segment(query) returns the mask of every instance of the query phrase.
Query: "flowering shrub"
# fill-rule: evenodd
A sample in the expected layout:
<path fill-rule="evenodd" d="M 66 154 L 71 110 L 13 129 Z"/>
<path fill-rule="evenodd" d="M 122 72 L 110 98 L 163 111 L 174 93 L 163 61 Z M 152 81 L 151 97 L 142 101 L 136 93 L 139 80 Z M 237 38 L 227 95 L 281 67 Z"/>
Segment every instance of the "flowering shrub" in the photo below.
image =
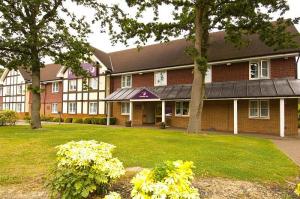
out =
<path fill-rule="evenodd" d="M 104 199 L 121 199 L 121 198 L 120 194 L 119 194 L 115 192 L 110 192 L 109 194 L 104 197 Z"/>
<path fill-rule="evenodd" d="M 57 166 L 54 173 L 54 176 L 50 185 L 54 197 L 59 195 L 63 198 L 87 198 L 93 193 L 102 194 L 106 193 L 109 185 L 112 181 L 118 178 L 125 173 L 123 165 L 118 159 L 113 157 L 112 153 L 115 146 L 105 143 L 99 143 L 93 140 L 91 141 L 82 141 L 76 142 L 72 141 L 63 145 L 57 146 L 58 150 L 57 155 Z"/>
<path fill-rule="evenodd" d="M 300 196 L 300 183 L 299 183 L 296 188 L 294 192 L 295 192 L 296 195 Z"/>
<path fill-rule="evenodd" d="M 131 182 L 133 185 L 133 189 L 131 195 L 133 199 L 163 198 L 182 199 L 194 199 L 199 198 L 199 194 L 197 189 L 192 186 L 191 181 L 193 179 L 193 175 L 192 167 L 194 169 L 193 162 L 184 162 L 179 160 L 174 162 L 167 162 L 151 170 L 149 169 L 144 169 L 133 178 Z"/>

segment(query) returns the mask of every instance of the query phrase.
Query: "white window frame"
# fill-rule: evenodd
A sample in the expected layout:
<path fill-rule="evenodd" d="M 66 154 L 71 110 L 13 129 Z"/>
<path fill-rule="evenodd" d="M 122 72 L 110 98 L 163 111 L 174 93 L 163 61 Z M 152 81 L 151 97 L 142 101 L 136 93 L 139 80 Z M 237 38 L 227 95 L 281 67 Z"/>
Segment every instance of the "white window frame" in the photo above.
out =
<path fill-rule="evenodd" d="M 92 115 L 96 115 L 97 113 L 98 107 L 98 103 L 96 102 L 89 102 L 89 114 Z M 93 106 L 93 110 L 92 108 Z M 94 107 L 95 106 L 97 107 Z"/>
<path fill-rule="evenodd" d="M 3 87 L 0 87 L 0 95 L 2 98 L 3 94 Z"/>
<path fill-rule="evenodd" d="M 128 102 L 121 102 L 121 115 L 129 115 L 130 113 L 130 103 Z"/>
<path fill-rule="evenodd" d="M 160 71 L 154 72 L 154 86 L 166 86 L 167 84 L 167 72 L 165 69 L 164 71 Z M 161 75 L 162 73 L 165 79 L 164 82 L 160 83 L 157 82 L 157 77 Z"/>
<path fill-rule="evenodd" d="M 22 95 L 23 91 L 22 93 L 23 89 L 23 86 L 21 85 L 17 85 L 16 87 L 17 91 L 17 95 Z"/>
<path fill-rule="evenodd" d="M 270 70 L 271 72 L 270 67 L 271 67 L 270 64 L 270 60 L 260 60 L 256 61 L 250 61 L 249 64 L 249 80 L 267 79 L 270 79 Z M 258 77 L 251 77 L 251 64 L 258 64 Z M 267 76 L 263 76 L 262 73 L 262 63 L 265 62 L 267 63 L 267 70 L 268 74 Z"/>
<path fill-rule="evenodd" d="M 69 91 L 76 91 L 77 89 L 77 80 L 69 80 Z M 74 83 L 75 82 L 74 86 L 72 83 Z"/>
<path fill-rule="evenodd" d="M 190 112 L 189 110 L 189 106 L 190 104 L 189 103 L 191 102 L 187 101 L 175 101 L 175 116 L 178 117 L 188 117 Z M 188 103 L 188 114 L 183 114 L 183 103 Z M 179 102 L 180 106 L 179 109 L 180 107 L 180 114 L 178 114 L 176 109 L 178 108 L 176 106 Z"/>
<path fill-rule="evenodd" d="M 16 103 L 16 107 L 14 108 L 16 108 L 16 112 L 19 113 L 23 112 L 22 111 L 22 103 Z"/>
<path fill-rule="evenodd" d="M 89 87 L 93 90 L 97 90 L 98 88 L 98 78 L 94 77 L 95 78 L 89 78 Z M 93 87 L 94 86 L 96 87 Z"/>
<path fill-rule="evenodd" d="M 249 100 L 248 111 L 248 117 L 251 119 L 270 119 L 270 101 L 268 100 Z M 250 107 L 251 102 L 256 102 L 257 104 L 257 115 L 255 116 L 251 115 L 251 105 Z M 267 106 L 268 114 L 267 116 L 262 116 L 261 111 L 262 113 L 261 104 L 263 102 L 267 102 Z"/>
<path fill-rule="evenodd" d="M 121 88 L 131 88 L 132 86 L 132 75 L 122 75 L 121 78 Z M 127 83 L 129 78 L 130 80 L 130 84 L 128 85 Z"/>
<path fill-rule="evenodd" d="M 53 82 L 52 85 L 52 93 L 58 93 L 59 91 L 59 82 Z"/>
<path fill-rule="evenodd" d="M 56 114 L 58 113 L 58 103 L 52 103 L 51 108 L 51 113 Z M 55 107 L 55 108 L 54 109 L 54 107 Z"/>
<path fill-rule="evenodd" d="M 76 102 L 69 102 L 68 105 L 68 113 L 71 114 L 76 114 L 77 104 Z"/>

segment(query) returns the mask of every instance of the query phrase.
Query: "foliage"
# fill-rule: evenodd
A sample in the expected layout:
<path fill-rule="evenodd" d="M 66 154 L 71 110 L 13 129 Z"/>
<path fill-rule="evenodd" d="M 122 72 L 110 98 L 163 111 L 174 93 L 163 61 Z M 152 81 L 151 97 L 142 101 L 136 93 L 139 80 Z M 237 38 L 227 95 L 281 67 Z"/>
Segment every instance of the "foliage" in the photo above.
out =
<path fill-rule="evenodd" d="M 300 198 L 300 182 L 296 187 L 295 191 L 294 191 L 296 195 L 298 195 Z"/>
<path fill-rule="evenodd" d="M 101 142 L 99 143 L 96 141 L 93 140 L 89 141 L 82 141 L 76 142 L 72 141 L 58 147 L 57 158 L 57 166 L 55 171 L 55 175 L 52 181 L 51 186 L 54 196 L 60 194 L 62 198 L 88 198 L 92 193 L 105 194 L 110 183 L 124 174 L 125 172 L 123 165 L 117 158 L 114 158 L 112 153 L 115 147 L 113 145 Z"/>
<path fill-rule="evenodd" d="M 158 166 L 151 170 L 149 169 L 145 169 L 139 173 L 132 179 L 133 188 L 131 195 L 133 199 L 160 198 L 169 198 L 194 199 L 199 198 L 199 194 L 197 189 L 193 187 L 191 182 L 193 178 L 193 174 L 192 167 L 194 169 L 193 162 L 184 162 L 179 160 L 174 162 L 166 162 L 159 166 Z"/>
<path fill-rule="evenodd" d="M 1 111 L 0 114 L 0 126 L 11 125 L 9 126 L 15 125 L 16 122 L 18 117 L 16 112 L 11 110 L 4 110 L 6 111 Z"/>
<path fill-rule="evenodd" d="M 63 122 L 63 119 L 61 118 L 54 118 L 50 121 L 55 122 Z"/>
<path fill-rule="evenodd" d="M 30 117 L 29 113 L 25 113 L 24 120 L 29 123 L 30 123 L 31 119 L 31 115 Z"/>
<path fill-rule="evenodd" d="M 110 120 L 110 125 L 115 125 L 117 120 L 115 117 L 111 117 Z M 101 120 L 100 124 L 102 125 L 106 125 L 107 123 L 107 118 L 101 118 Z"/>
<path fill-rule="evenodd" d="M 119 194 L 115 192 L 110 192 L 109 194 L 104 197 L 104 199 L 121 199 L 121 198 L 120 194 Z"/>
<path fill-rule="evenodd" d="M 83 119 L 81 118 L 74 118 L 72 122 L 73 123 L 83 123 Z"/>
<path fill-rule="evenodd" d="M 73 119 L 74 118 L 65 118 L 64 121 L 66 123 L 72 123 Z"/>
<path fill-rule="evenodd" d="M 83 118 L 83 123 L 86 124 L 92 124 L 92 119 L 90 118 Z"/>

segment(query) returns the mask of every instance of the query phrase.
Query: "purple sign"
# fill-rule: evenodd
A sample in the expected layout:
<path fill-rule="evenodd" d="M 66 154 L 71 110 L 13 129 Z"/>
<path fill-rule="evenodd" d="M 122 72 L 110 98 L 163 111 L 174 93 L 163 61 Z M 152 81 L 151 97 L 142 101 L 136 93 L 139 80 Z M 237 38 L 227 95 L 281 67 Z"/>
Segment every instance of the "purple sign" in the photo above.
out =
<path fill-rule="evenodd" d="M 142 90 L 135 95 L 132 99 L 157 99 L 158 97 L 156 95 L 149 91 L 145 89 Z"/>
<path fill-rule="evenodd" d="M 81 67 L 89 73 L 92 77 L 96 77 L 97 75 L 97 71 L 96 67 L 95 67 L 91 64 L 87 63 L 83 63 L 82 65 L 81 63 Z M 68 71 L 68 78 L 71 79 L 76 78 L 76 75 L 71 72 L 73 71 L 69 70 Z"/>

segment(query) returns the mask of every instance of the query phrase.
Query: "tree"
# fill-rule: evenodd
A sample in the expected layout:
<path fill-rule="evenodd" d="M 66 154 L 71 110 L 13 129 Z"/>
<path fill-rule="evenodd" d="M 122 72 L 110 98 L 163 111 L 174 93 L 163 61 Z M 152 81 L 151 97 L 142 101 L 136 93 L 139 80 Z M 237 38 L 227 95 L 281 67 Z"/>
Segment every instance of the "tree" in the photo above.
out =
<path fill-rule="evenodd" d="M 24 0 L 20 1 L 10 0 L 2 0 L 0 3 L 0 64 L 6 68 L 16 70 L 21 67 L 31 73 L 32 80 L 29 88 L 32 94 L 32 100 L 31 115 L 32 119 L 31 125 L 32 129 L 41 128 L 40 113 L 40 71 L 44 66 L 43 58 L 48 57 L 55 61 L 54 62 L 71 68 L 73 72 L 79 75 L 87 75 L 85 71 L 79 66 L 85 61 L 90 62 L 91 49 L 85 38 L 90 32 L 90 28 L 85 18 L 76 16 L 69 7 L 65 5 L 66 2 L 62 0 Z M 96 0 L 71 0 L 75 4 L 81 5 L 95 9 L 99 13 L 107 14 L 107 6 Z"/>
<path fill-rule="evenodd" d="M 110 28 L 110 32 L 112 36 L 112 41 L 116 42 L 120 41 L 126 44 L 129 39 L 134 39 L 137 45 L 145 44 L 150 39 L 154 37 L 155 41 L 168 42 L 171 38 L 183 35 L 188 40 L 192 41 L 193 46 L 187 48 L 186 52 L 191 56 L 194 61 L 194 77 L 192 87 L 190 106 L 190 114 L 187 132 L 192 132 L 196 133 L 201 131 L 201 119 L 205 89 L 205 76 L 207 69 L 207 53 L 209 45 L 209 33 L 214 30 L 224 30 L 226 33 L 226 40 L 233 43 L 237 48 L 248 44 L 246 35 L 255 34 L 260 34 L 260 39 L 268 45 L 273 46 L 275 50 L 290 47 L 295 47 L 295 43 L 293 40 L 294 35 L 284 30 L 289 26 L 298 22 L 298 19 L 283 19 L 284 13 L 289 10 L 286 0 L 185 0 L 126 0 L 127 6 L 136 8 L 136 17 L 131 17 L 127 12 L 116 12 L 113 19 L 119 25 L 119 29 Z M 161 6 L 169 6 L 173 11 L 170 22 L 161 22 L 159 19 Z M 144 14 L 149 15 L 152 10 L 153 17 L 153 21 L 149 22 L 143 22 L 143 18 Z M 273 19 L 271 16 L 274 13 L 280 13 L 276 23 L 272 23 Z"/>
<path fill-rule="evenodd" d="M 4 69 L 2 68 L 0 68 L 0 77 L 1 77 L 4 71 Z"/>

